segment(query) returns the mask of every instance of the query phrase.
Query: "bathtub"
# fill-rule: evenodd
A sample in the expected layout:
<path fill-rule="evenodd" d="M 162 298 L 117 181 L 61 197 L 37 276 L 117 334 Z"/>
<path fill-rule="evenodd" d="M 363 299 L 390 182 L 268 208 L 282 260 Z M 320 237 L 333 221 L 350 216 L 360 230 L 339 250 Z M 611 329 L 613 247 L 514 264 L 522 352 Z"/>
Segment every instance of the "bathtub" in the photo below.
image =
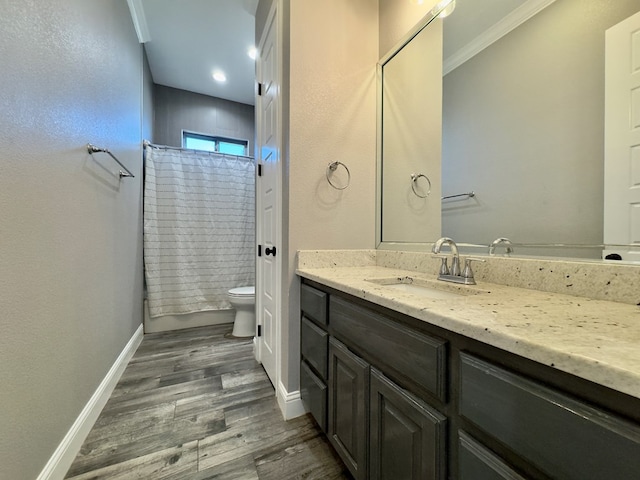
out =
<path fill-rule="evenodd" d="M 150 318 L 147 300 L 144 300 L 144 333 L 152 333 L 203 326 L 225 324 L 234 322 L 235 314 L 235 310 L 231 309 L 199 312 L 181 315 L 169 315 L 152 318 Z"/>

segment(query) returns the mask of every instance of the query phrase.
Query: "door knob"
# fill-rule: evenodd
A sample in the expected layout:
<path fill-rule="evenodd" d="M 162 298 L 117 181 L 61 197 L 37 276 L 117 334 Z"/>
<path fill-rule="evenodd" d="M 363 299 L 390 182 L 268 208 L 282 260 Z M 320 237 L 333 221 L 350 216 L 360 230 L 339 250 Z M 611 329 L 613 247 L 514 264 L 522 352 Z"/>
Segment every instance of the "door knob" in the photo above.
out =
<path fill-rule="evenodd" d="M 270 248 L 269 247 L 265 248 L 265 255 L 271 255 L 275 257 L 276 255 L 276 247 L 274 246 Z"/>

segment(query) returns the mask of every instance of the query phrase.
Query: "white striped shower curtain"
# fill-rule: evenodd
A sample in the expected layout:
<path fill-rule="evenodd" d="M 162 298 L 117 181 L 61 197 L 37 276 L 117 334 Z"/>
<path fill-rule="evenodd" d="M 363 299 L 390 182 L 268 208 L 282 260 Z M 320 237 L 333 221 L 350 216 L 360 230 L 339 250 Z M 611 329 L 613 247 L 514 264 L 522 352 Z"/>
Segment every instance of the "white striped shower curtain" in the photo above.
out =
<path fill-rule="evenodd" d="M 144 226 L 144 256 L 148 303 L 151 317 L 230 308 L 225 294 L 230 288 L 255 284 L 255 167 L 252 159 L 213 153 L 145 146 Z"/>

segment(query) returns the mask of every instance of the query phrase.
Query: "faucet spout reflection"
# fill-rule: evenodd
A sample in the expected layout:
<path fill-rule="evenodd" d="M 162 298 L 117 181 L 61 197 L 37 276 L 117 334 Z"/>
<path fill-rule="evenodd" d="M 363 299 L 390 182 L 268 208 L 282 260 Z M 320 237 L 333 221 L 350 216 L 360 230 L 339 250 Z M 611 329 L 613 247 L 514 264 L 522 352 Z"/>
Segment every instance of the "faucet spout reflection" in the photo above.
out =
<path fill-rule="evenodd" d="M 496 247 L 502 244 L 505 246 L 505 256 L 509 256 L 513 251 L 512 243 L 509 239 L 504 237 L 500 237 L 493 241 L 489 247 L 489 252 L 488 252 L 490 256 L 494 256 Z"/>

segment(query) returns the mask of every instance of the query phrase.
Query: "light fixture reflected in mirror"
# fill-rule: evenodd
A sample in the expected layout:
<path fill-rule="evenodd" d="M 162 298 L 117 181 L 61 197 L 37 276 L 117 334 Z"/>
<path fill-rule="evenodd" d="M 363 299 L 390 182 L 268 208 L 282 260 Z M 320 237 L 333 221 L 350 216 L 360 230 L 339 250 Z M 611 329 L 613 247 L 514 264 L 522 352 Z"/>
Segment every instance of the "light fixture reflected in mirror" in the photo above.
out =
<path fill-rule="evenodd" d="M 438 2 L 432 10 L 434 13 L 440 11 L 437 17 L 444 18 L 448 16 L 455 10 L 456 4 L 456 0 L 443 0 Z"/>
<path fill-rule="evenodd" d="M 212 76 L 214 80 L 220 83 L 222 83 L 226 82 L 226 78 L 227 80 L 225 73 L 219 70 L 217 70 L 213 72 Z"/>

